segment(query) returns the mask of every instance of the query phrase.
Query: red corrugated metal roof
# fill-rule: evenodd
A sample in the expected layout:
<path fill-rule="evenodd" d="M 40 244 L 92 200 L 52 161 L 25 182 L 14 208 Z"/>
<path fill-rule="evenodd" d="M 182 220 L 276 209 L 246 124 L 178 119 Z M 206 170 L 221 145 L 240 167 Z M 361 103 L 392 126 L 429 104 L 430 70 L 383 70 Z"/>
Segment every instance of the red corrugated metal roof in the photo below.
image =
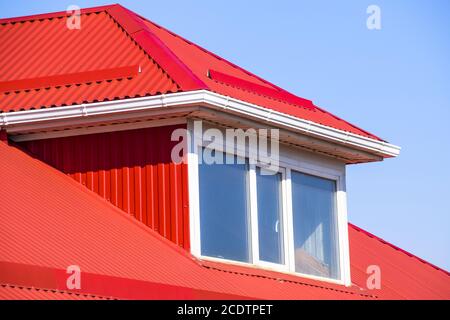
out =
<path fill-rule="evenodd" d="M 0 93 L 0 110 L 6 111 L 23 110 L 52 106 L 59 106 L 172 92 L 205 89 L 328 126 L 375 139 L 381 139 L 337 117 L 314 105 L 311 101 L 297 97 L 233 64 L 118 5 L 114 5 L 81 10 L 81 30 L 69 30 L 66 26 L 66 12 L 0 20 L 0 87 L 8 88 L 8 91 Z M 115 77 L 101 75 L 101 70 L 136 66 L 140 66 L 140 73 Z M 62 75 L 92 73 L 98 72 L 96 79 L 88 80 L 79 76 L 76 85 L 71 79 L 55 85 L 55 78 Z M 58 77 L 58 82 L 65 77 Z M 39 83 L 40 88 L 36 87 L 35 83 Z"/>
<path fill-rule="evenodd" d="M 111 298 L 106 298 L 94 295 L 84 294 L 75 293 L 52 289 L 46 289 L 20 286 L 4 284 L 0 284 L 0 300 L 106 300 Z"/>
<path fill-rule="evenodd" d="M 0 20 L 0 109 L 4 111 L 35 109 L 51 106 L 59 106 L 140 96 L 179 91 L 179 87 L 156 62 L 123 31 L 111 16 L 104 11 L 93 12 L 91 10 L 81 15 L 81 30 L 69 30 L 66 26 L 66 20 L 59 14 L 34 19 L 30 18 L 20 22 L 16 20 Z"/>
<path fill-rule="evenodd" d="M 231 297 L 274 298 L 362 298 L 367 297 L 356 287 L 346 288 L 296 277 L 296 282 L 279 280 L 283 275 L 269 277 L 264 274 L 257 276 L 244 276 L 221 271 L 195 259 L 187 252 L 137 221 L 69 177 L 12 146 L 0 141 L 0 190 L 8 190 L 9 197 L 3 198 L 0 208 L 0 220 L 6 223 L 0 223 L 0 283 L 16 284 L 64 290 L 66 275 L 64 271 L 69 265 L 79 265 L 85 277 L 82 281 L 82 292 L 120 298 L 138 297 L 165 298 Z"/>
<path fill-rule="evenodd" d="M 369 265 L 376 265 L 380 267 L 381 272 L 382 286 L 381 290 L 370 290 L 374 294 L 378 294 L 380 297 L 388 299 L 450 299 L 450 274 L 446 271 L 431 264 L 375 236 L 360 228 L 350 224 L 349 230 L 352 282 L 362 287 L 366 287 L 366 283 L 367 277 L 366 270 Z"/>
<path fill-rule="evenodd" d="M 0 271 L 0 283 L 5 284 L 67 291 L 65 287 L 67 265 L 79 265 L 82 271 L 82 289 L 75 292 L 115 298 L 178 298 L 185 299 L 208 298 L 316 299 L 364 299 L 383 298 L 398 299 L 409 298 L 450 299 L 450 278 L 448 273 L 394 247 L 354 226 L 350 226 L 351 269 L 353 285 L 348 287 L 260 269 L 221 263 L 195 260 L 190 254 L 133 219 L 69 177 L 4 142 L 0 142 L 0 190 L 8 190 L 8 197 L 3 197 L 0 209 Z M 365 282 L 367 265 L 380 265 L 382 272 L 382 290 L 367 290 Z"/>

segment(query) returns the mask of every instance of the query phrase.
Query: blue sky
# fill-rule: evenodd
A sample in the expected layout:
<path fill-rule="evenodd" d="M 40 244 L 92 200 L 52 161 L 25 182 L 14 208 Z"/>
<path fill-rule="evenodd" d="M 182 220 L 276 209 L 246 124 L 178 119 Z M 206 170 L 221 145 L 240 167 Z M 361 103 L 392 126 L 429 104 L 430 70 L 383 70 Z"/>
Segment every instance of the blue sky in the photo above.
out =
<path fill-rule="evenodd" d="M 130 1 L 122 0 L 121 4 L 292 92 L 308 99 L 341 117 L 403 148 L 400 157 L 378 163 L 349 166 L 347 183 L 350 221 L 363 228 L 445 269 L 450 270 L 450 38 L 450 0 L 410 0 L 284 1 L 185 1 Z M 108 1 L 44 1 L 15 0 L 11 1 L 0 1 L 0 18 L 63 10 L 72 3 L 84 7 L 108 4 Z M 366 8 L 373 3 L 381 8 L 381 30 L 367 30 L 366 25 Z"/>

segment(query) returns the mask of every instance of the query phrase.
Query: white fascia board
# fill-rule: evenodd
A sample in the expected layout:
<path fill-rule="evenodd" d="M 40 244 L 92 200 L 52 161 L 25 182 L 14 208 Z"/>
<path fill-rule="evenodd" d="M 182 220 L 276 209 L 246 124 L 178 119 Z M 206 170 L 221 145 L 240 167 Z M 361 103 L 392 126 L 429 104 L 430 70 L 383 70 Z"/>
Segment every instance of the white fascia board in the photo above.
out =
<path fill-rule="evenodd" d="M 39 124 L 41 130 L 44 123 L 50 126 L 53 121 L 70 123 L 74 119 L 79 119 L 83 117 L 98 117 L 122 114 L 126 118 L 136 112 L 157 109 L 181 107 L 200 105 L 233 113 L 245 118 L 248 118 L 268 123 L 271 127 L 281 127 L 322 139 L 349 146 L 379 155 L 394 157 L 400 154 L 400 147 L 381 141 L 333 128 L 276 111 L 205 90 L 194 91 L 166 94 L 155 96 L 86 104 L 44 109 L 4 113 L 0 113 L 0 126 L 12 134 L 21 132 L 21 125 L 30 130 L 32 124 Z"/>
<path fill-rule="evenodd" d="M 3 127 L 13 126 L 18 127 L 18 125 L 23 124 L 61 120 L 91 116 L 109 115 L 119 113 L 128 113 L 138 111 L 149 110 L 163 107 L 195 104 L 201 102 L 202 94 L 196 90 L 195 92 L 187 92 L 129 99 L 85 104 L 52 108 L 47 108 L 35 110 L 11 112 L 0 114 L 0 126 Z"/>
<path fill-rule="evenodd" d="M 340 144 L 350 145 L 363 150 L 370 151 L 387 156 L 394 157 L 399 155 L 401 148 L 392 144 L 352 133 L 316 123 L 312 121 L 302 119 L 269 109 L 238 100 L 213 93 L 212 93 L 205 98 L 207 103 L 218 106 L 218 107 L 235 113 L 244 114 L 250 117 L 259 119 L 269 123 L 276 127 L 280 126 L 288 128 L 295 131 L 300 131 L 309 135 L 336 142 Z"/>

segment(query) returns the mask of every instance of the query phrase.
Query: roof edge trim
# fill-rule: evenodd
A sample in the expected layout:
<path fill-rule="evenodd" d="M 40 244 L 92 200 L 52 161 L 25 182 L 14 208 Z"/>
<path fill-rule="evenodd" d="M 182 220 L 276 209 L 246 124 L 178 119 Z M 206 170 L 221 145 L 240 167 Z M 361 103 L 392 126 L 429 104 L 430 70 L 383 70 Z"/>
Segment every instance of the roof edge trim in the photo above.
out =
<path fill-rule="evenodd" d="M 275 127 L 282 127 L 314 137 L 368 152 L 372 154 L 386 158 L 398 156 L 400 152 L 400 147 L 388 143 L 319 124 L 311 121 L 302 119 L 249 103 L 205 90 L 182 92 L 145 97 L 85 104 L 62 107 L 4 113 L 0 113 L 0 127 L 6 129 L 8 133 L 13 134 L 25 133 L 25 129 L 29 131 L 33 125 L 39 125 L 41 131 L 46 127 L 50 128 L 54 122 L 69 121 L 89 116 L 101 116 L 122 113 L 124 118 L 128 113 L 159 108 L 173 108 L 197 105 L 202 105 L 227 112 L 233 113 L 245 118 L 255 119 Z"/>

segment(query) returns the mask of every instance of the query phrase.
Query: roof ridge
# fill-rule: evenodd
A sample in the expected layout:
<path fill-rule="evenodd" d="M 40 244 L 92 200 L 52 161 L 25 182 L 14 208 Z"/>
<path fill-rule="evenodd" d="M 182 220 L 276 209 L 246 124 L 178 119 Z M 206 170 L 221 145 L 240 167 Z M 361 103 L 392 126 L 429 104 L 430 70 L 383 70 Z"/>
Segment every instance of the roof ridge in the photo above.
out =
<path fill-rule="evenodd" d="M 442 272 L 448 276 L 450 276 L 450 272 L 446 271 L 446 270 L 431 263 L 405 250 L 379 237 L 353 224 L 349 222 L 348 225 L 357 231 L 362 233 L 368 236 L 369 237 L 374 239 L 396 250 L 401 252 L 406 255 L 419 261 L 437 270 Z"/>
<path fill-rule="evenodd" d="M 205 83 L 193 73 L 175 53 L 167 47 L 161 39 L 157 36 L 142 22 L 137 14 L 118 4 L 109 7 L 105 10 L 125 31 L 177 84 L 183 91 L 210 89 Z"/>
<path fill-rule="evenodd" d="M 273 87 L 275 89 L 282 91 L 288 92 L 280 87 L 249 71 L 218 55 L 199 45 L 162 26 L 150 20 L 145 17 L 135 13 L 138 17 L 146 21 L 176 37 L 186 42 L 187 43 L 196 47 L 202 51 L 222 61 L 239 70 L 252 77 L 253 77 L 269 86 Z M 306 98 L 301 98 L 304 99 Z"/>
<path fill-rule="evenodd" d="M 181 89 L 186 91 L 204 89 L 209 89 L 207 85 L 194 74 L 183 62 L 178 56 L 174 53 L 144 24 L 138 20 L 142 18 L 132 11 L 118 4 L 109 5 L 94 7 L 80 9 L 80 14 L 85 14 L 105 12 L 113 18 L 113 19 L 146 53 L 153 60 L 174 80 Z M 58 11 L 49 13 L 0 19 L 0 25 L 4 24 L 65 17 L 72 14 L 66 11 Z"/>

